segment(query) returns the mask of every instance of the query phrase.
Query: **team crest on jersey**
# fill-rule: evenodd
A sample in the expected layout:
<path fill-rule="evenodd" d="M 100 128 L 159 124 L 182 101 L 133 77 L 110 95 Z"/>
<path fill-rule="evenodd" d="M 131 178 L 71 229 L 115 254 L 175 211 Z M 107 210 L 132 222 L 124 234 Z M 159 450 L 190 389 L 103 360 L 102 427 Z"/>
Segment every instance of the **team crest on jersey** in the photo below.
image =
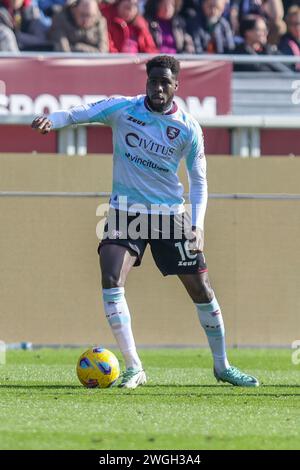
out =
<path fill-rule="evenodd" d="M 174 140 L 179 135 L 180 131 L 179 129 L 171 126 L 168 126 L 167 129 L 167 135 L 169 139 Z"/>

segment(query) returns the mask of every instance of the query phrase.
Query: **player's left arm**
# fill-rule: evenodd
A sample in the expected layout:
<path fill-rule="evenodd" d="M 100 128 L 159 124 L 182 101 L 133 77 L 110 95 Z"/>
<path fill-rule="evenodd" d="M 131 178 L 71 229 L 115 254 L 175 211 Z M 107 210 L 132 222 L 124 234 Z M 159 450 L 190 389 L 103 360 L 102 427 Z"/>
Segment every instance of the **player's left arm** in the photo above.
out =
<path fill-rule="evenodd" d="M 189 184 L 189 197 L 192 211 L 192 236 L 190 240 L 190 251 L 195 253 L 198 252 L 202 252 L 204 248 L 204 222 L 207 204 L 208 196 L 206 169 L 206 161 L 204 149 L 203 133 L 198 123 L 194 122 L 192 127 L 191 134 L 186 153 L 186 162 Z"/>

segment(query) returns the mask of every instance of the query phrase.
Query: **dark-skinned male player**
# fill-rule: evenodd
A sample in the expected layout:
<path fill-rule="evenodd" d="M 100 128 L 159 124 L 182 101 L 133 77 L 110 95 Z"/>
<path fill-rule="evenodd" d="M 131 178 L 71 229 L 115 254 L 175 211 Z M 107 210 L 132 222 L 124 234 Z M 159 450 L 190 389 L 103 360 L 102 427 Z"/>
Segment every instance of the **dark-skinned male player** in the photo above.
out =
<path fill-rule="evenodd" d="M 146 375 L 137 352 L 131 326 L 130 312 L 125 297 L 125 282 L 131 268 L 140 265 L 146 246 L 150 246 L 155 263 L 163 275 L 177 275 L 194 303 L 200 323 L 205 331 L 214 361 L 214 375 L 218 381 L 227 382 L 233 385 L 250 387 L 259 385 L 257 378 L 242 372 L 229 364 L 226 353 L 224 324 L 220 307 L 210 284 L 203 251 L 204 239 L 204 220 L 207 203 L 206 163 L 202 131 L 197 121 L 190 115 L 178 107 L 174 101 L 174 96 L 178 86 L 179 62 L 172 56 L 157 56 L 147 62 L 147 77 L 146 94 L 132 97 L 114 97 L 93 103 L 55 112 L 47 116 L 38 116 L 31 126 L 45 135 L 52 130 L 76 124 L 97 122 L 113 127 L 113 186 L 103 239 L 100 243 L 98 250 L 102 275 L 102 288 L 105 313 L 126 365 L 120 386 L 133 389 L 146 383 Z M 192 209 L 190 218 L 184 206 L 183 187 L 176 175 L 181 158 L 185 159 L 189 181 L 189 196 Z M 139 227 L 138 236 L 127 229 Z M 168 225 L 168 230 L 163 229 Z"/>

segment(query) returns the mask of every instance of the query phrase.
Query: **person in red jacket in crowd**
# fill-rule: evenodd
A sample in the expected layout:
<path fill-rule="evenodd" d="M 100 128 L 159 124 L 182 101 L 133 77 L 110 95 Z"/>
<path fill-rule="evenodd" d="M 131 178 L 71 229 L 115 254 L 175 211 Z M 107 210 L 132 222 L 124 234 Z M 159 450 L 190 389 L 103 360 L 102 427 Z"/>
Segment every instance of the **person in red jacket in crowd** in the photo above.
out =
<path fill-rule="evenodd" d="M 105 4 L 100 6 L 101 11 L 107 21 L 109 36 L 109 44 L 110 52 L 133 53 L 156 53 L 157 49 L 145 19 L 139 14 L 139 0 L 118 0 L 113 4 Z"/>

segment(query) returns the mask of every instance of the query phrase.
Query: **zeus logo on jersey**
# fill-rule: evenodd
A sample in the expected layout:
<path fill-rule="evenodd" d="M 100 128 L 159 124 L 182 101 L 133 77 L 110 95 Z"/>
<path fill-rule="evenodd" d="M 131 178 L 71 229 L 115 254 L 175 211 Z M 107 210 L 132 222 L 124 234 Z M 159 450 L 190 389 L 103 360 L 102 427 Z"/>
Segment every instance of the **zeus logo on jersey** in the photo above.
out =
<path fill-rule="evenodd" d="M 127 119 L 128 121 L 132 121 L 132 122 L 141 126 L 146 126 L 146 123 L 143 121 L 137 119 L 132 116 L 129 115 Z"/>
<path fill-rule="evenodd" d="M 126 142 L 129 147 L 134 148 L 140 147 L 141 148 L 154 153 L 163 155 L 164 156 L 172 156 L 175 150 L 175 148 L 169 147 L 167 147 L 161 144 L 157 143 L 150 139 L 150 140 L 138 136 L 137 134 L 133 133 L 128 133 L 125 137 Z"/>

